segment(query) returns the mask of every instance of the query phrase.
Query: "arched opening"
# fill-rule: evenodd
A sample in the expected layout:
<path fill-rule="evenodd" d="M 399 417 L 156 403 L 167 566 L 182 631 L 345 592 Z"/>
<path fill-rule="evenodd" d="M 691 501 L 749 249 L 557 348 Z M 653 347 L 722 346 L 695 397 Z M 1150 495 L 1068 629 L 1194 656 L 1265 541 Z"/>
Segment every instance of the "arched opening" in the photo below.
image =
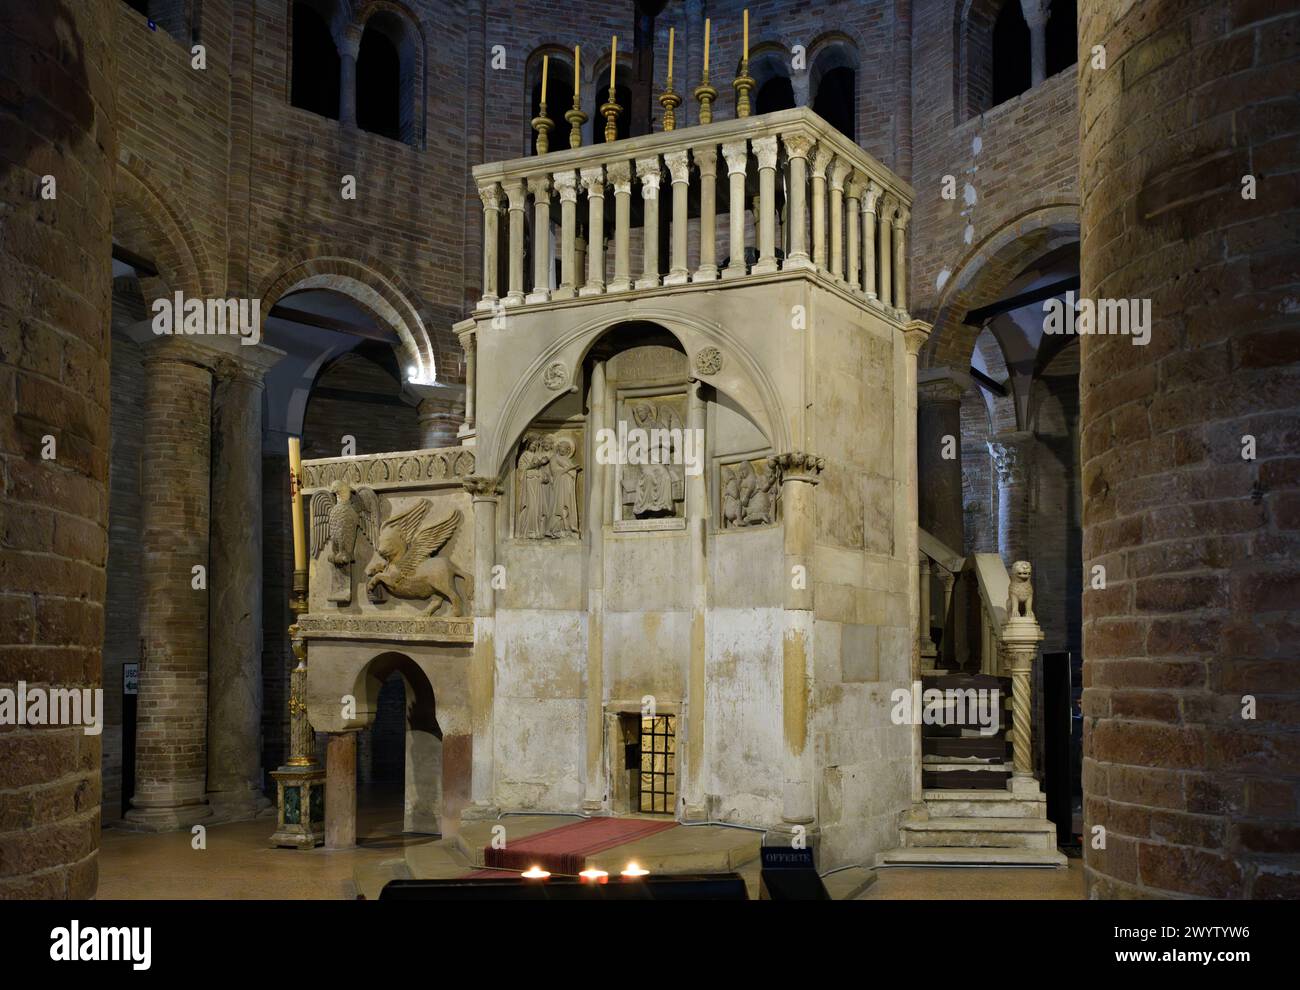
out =
<path fill-rule="evenodd" d="M 358 454 L 417 449 L 422 445 L 416 408 L 403 395 L 403 379 L 392 346 L 378 341 L 361 341 L 353 350 L 334 359 L 319 374 L 308 400 L 303 427 L 302 457 L 307 458 L 338 457 L 348 445 Z"/>
<path fill-rule="evenodd" d="M 339 115 L 340 85 L 340 57 L 332 35 L 326 15 L 314 5 L 300 0 L 294 3 L 292 9 L 291 87 L 290 99 L 291 105 L 337 121 Z"/>
<path fill-rule="evenodd" d="M 358 677 L 363 686 L 357 697 L 366 697 L 376 713 L 368 728 L 369 769 L 374 799 L 387 802 L 400 782 L 403 833 L 443 834 L 443 731 L 438 722 L 434 688 L 421 666 L 405 653 L 389 652 L 374 657 Z"/>
<path fill-rule="evenodd" d="M 527 122 L 529 132 L 528 153 L 536 155 L 538 133 L 530 122 L 540 115 L 542 96 L 542 77 L 543 55 L 550 54 L 547 72 L 546 114 L 553 124 L 548 136 L 548 151 L 564 150 L 569 148 L 570 125 L 563 115 L 573 106 L 573 68 L 570 62 L 552 52 L 544 53 L 539 52 L 531 56 L 528 72 L 529 78 L 529 112 Z M 599 122 L 599 130 L 603 131 L 603 119 L 598 110 L 592 119 Z M 629 116 L 626 104 L 620 117 L 620 121 Z"/>
<path fill-rule="evenodd" d="M 412 142 L 415 136 L 414 101 L 416 59 L 411 30 L 398 15 L 383 9 L 370 17 L 363 31 L 357 61 L 357 123 L 359 128 L 396 140 Z"/>
<path fill-rule="evenodd" d="M 1050 10 L 1050 16 L 1046 26 L 1046 73 L 1049 78 L 1077 63 L 1077 0 L 1053 0 Z"/>
<path fill-rule="evenodd" d="M 1030 31 L 1018 0 L 1006 0 L 998 14 L 992 33 L 991 65 L 992 69 L 990 106 L 996 106 L 1028 90 L 1032 84 Z"/>
<path fill-rule="evenodd" d="M 834 40 L 820 49 L 813 58 L 810 75 L 811 108 L 820 116 L 851 140 L 856 141 L 857 101 L 857 78 L 858 58 L 856 48 L 846 40 Z"/>
<path fill-rule="evenodd" d="M 752 112 L 757 115 L 793 108 L 797 105 L 792 81 L 789 72 L 788 55 L 784 49 L 765 45 L 752 50 L 748 71 L 755 82 L 752 100 Z"/>

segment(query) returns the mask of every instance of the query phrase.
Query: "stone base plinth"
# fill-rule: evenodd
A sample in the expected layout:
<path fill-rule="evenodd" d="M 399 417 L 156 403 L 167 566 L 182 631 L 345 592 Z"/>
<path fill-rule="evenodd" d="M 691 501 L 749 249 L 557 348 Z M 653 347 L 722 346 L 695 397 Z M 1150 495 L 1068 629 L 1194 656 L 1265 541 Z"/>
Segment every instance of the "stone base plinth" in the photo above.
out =
<path fill-rule="evenodd" d="M 284 766 L 270 774 L 277 784 L 276 810 L 277 814 L 277 828 L 269 840 L 272 846 L 311 849 L 324 843 L 325 770 L 317 764 L 307 767 Z"/>

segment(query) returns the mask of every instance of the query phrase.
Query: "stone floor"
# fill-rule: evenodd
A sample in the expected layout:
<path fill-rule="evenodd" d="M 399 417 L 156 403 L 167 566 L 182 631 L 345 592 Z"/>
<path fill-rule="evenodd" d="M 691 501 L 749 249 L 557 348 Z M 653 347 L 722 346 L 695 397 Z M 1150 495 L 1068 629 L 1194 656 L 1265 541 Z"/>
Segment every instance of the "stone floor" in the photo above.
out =
<path fill-rule="evenodd" d="M 360 892 L 373 898 L 384 881 L 395 876 L 457 876 L 473 867 L 463 852 L 475 846 L 478 836 L 466 836 L 461 844 L 431 836 L 402 836 L 399 795 L 383 793 L 364 796 L 358 814 L 358 848 L 344 851 L 273 849 L 266 842 L 275 825 L 270 818 L 208 827 L 205 850 L 194 850 L 190 832 L 152 834 L 106 829 L 101 835 L 99 899 L 352 899 Z M 853 869 L 830 875 L 825 882 L 833 897 L 866 900 L 917 899 L 1076 899 L 1084 896 L 1081 860 L 1071 859 L 1068 870 L 891 868 L 875 870 L 874 883 L 867 870 Z M 741 864 L 754 833 L 725 829 L 674 829 L 646 839 L 646 848 L 619 847 L 616 854 L 645 858 L 651 867 L 672 862 L 692 868 L 736 868 L 756 896 L 758 875 L 756 859 Z M 569 820 L 528 816 L 505 819 L 514 835 L 528 834 Z"/>

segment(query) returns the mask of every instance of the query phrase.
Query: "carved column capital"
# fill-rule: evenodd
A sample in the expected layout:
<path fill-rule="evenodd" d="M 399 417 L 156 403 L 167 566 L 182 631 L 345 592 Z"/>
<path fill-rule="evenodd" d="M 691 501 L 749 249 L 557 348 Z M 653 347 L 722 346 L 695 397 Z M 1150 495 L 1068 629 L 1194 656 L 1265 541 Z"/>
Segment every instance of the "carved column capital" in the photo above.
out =
<path fill-rule="evenodd" d="M 1051 0 L 1020 0 L 1020 6 L 1027 26 L 1031 28 L 1043 28 L 1050 17 L 1050 10 Z"/>
<path fill-rule="evenodd" d="M 867 212 L 876 213 L 878 208 L 879 199 L 883 192 L 883 188 L 880 184 L 873 180 L 868 180 L 865 192 L 862 198 L 862 212 Z"/>
<path fill-rule="evenodd" d="M 589 196 L 602 196 L 604 192 L 605 178 L 605 169 L 601 166 L 582 169 L 580 173 L 582 186 Z"/>
<path fill-rule="evenodd" d="M 480 186 L 478 192 L 485 211 L 499 210 L 502 191 L 501 185 L 494 181 Z"/>
<path fill-rule="evenodd" d="M 714 144 L 692 149 L 692 156 L 701 176 L 716 176 L 717 154 L 717 148 Z"/>
<path fill-rule="evenodd" d="M 993 461 L 1000 486 L 1022 483 L 1027 479 L 1028 459 L 1028 445 L 1032 440 L 1032 435 L 1026 431 L 1001 435 L 986 443 Z"/>
<path fill-rule="evenodd" d="M 842 191 L 844 187 L 844 182 L 850 171 L 850 167 L 846 161 L 837 158 L 833 161 L 829 170 L 830 184 L 832 189 Z"/>
<path fill-rule="evenodd" d="M 662 174 L 658 155 L 635 160 L 636 176 L 641 185 L 643 199 L 655 199 L 659 190 Z"/>
<path fill-rule="evenodd" d="M 891 192 L 886 192 L 880 200 L 879 209 L 879 214 L 882 219 L 892 223 L 894 215 L 900 204 L 898 198 Z"/>
<path fill-rule="evenodd" d="M 807 159 L 814 145 L 813 139 L 805 134 L 791 134 L 787 136 L 783 135 L 782 140 L 787 156 L 792 159 L 799 158 Z"/>
<path fill-rule="evenodd" d="M 825 178 L 829 167 L 836 156 L 830 146 L 817 143 L 811 155 L 812 175 L 816 178 Z"/>
<path fill-rule="evenodd" d="M 503 491 L 500 480 L 494 476 L 478 475 L 470 475 L 462 479 L 462 483 L 466 491 L 477 501 L 485 500 L 497 502 Z"/>
<path fill-rule="evenodd" d="M 915 357 L 921 348 L 929 338 L 932 329 L 932 325 L 921 320 L 912 320 L 903 326 L 904 340 L 910 357 Z"/>
<path fill-rule="evenodd" d="M 673 184 L 689 182 L 690 174 L 690 154 L 686 149 L 664 154 L 664 162 L 668 169 Z"/>
<path fill-rule="evenodd" d="M 553 176 L 553 184 L 561 202 L 576 202 L 578 177 L 576 172 L 572 170 L 556 172 Z"/>
<path fill-rule="evenodd" d="M 526 200 L 528 188 L 524 180 L 516 179 L 505 184 L 504 190 L 508 200 L 510 211 L 523 211 L 526 207 Z"/>
<path fill-rule="evenodd" d="M 776 169 L 778 148 L 777 137 L 773 136 L 763 137 L 753 139 L 751 144 L 760 169 Z"/>
<path fill-rule="evenodd" d="M 849 176 L 845 186 L 846 198 L 853 200 L 860 200 L 867 186 L 868 180 L 862 173 L 854 171 Z"/>
<path fill-rule="evenodd" d="M 606 173 L 609 183 L 613 186 L 616 193 L 631 193 L 631 163 L 625 160 L 611 163 L 606 166 Z"/>
<path fill-rule="evenodd" d="M 814 485 L 819 483 L 821 472 L 825 465 L 825 458 L 806 452 L 796 450 L 771 457 L 767 461 L 781 473 L 782 481 L 802 481 Z"/>
<path fill-rule="evenodd" d="M 748 159 L 748 142 L 743 139 L 738 141 L 722 144 L 723 155 L 728 167 L 729 174 L 743 174 L 747 171 Z"/>
<path fill-rule="evenodd" d="M 910 211 L 904 206 L 900 204 L 893 220 L 893 225 L 895 229 L 901 232 L 905 230 L 910 219 Z"/>
<path fill-rule="evenodd" d="M 553 187 L 550 175 L 545 173 L 544 175 L 532 176 L 527 179 L 528 192 L 534 196 L 538 201 L 544 200 L 549 201 Z"/>

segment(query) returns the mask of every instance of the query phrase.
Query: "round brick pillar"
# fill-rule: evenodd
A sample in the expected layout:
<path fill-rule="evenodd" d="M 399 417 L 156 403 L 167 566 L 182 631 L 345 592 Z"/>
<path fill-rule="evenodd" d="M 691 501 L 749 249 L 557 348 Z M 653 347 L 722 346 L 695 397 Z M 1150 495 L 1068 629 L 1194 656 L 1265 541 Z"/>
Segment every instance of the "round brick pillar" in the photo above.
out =
<path fill-rule="evenodd" d="M 1296 37 L 1300 12 L 1284 3 L 1154 0 L 1139 5 L 1086 0 L 1079 4 L 1082 235 L 1081 298 L 1150 300 L 1150 341 L 1142 347 L 1123 335 L 1081 337 L 1081 444 L 1085 589 L 1083 594 L 1085 866 L 1090 897 L 1299 898 L 1300 733 L 1295 732 L 1300 670 L 1295 652 L 1300 576 L 1300 459 L 1295 455 L 1300 393 L 1294 302 L 1300 293 L 1295 237 L 1299 212 L 1294 167 Z M 1093 67 L 1095 45 L 1104 51 L 1105 69 Z"/>
<path fill-rule="evenodd" d="M 918 388 L 918 438 L 919 512 L 920 524 L 959 556 L 963 551 L 963 529 L 960 410 L 962 386 L 948 377 L 921 382 Z"/>
<path fill-rule="evenodd" d="M 114 5 L 92 0 L 53 0 L 44 4 L 0 3 L 0 184 L 5 190 L 4 236 L 0 238 L 0 533 L 0 688 L 87 690 L 100 689 L 104 616 L 109 430 L 110 219 L 116 148 Z M 84 724 L 34 728 L 23 725 L 0 727 L 0 898 L 91 897 L 96 889 L 100 822 L 101 736 L 86 733 Z"/>
<path fill-rule="evenodd" d="M 165 830 L 183 827 L 212 815 L 205 796 L 207 765 L 208 593 L 212 379 L 214 355 L 181 337 L 162 337 L 148 344 L 145 359 L 146 388 L 142 466 L 142 590 L 141 637 L 143 641 L 138 706 L 135 792 L 127 819 L 141 828 Z M 244 514 L 248 506 L 224 504 L 222 511 Z M 204 567 L 203 587 L 196 588 L 195 566 Z"/>

